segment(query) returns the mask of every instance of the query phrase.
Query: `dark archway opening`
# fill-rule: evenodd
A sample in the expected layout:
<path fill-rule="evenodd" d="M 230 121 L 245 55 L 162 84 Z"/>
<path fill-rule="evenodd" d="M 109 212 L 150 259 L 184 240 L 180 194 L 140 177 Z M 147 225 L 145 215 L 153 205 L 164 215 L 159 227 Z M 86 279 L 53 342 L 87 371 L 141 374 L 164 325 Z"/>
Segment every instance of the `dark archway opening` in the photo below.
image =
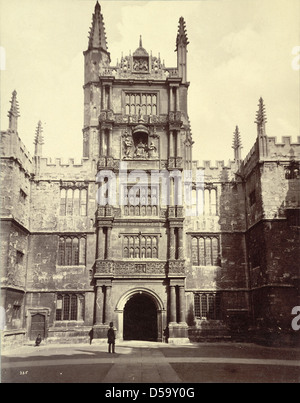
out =
<path fill-rule="evenodd" d="M 124 315 L 123 334 L 124 340 L 134 340 L 157 341 L 157 309 L 155 304 L 150 297 L 142 294 L 136 294 L 128 300 L 124 308 Z"/>

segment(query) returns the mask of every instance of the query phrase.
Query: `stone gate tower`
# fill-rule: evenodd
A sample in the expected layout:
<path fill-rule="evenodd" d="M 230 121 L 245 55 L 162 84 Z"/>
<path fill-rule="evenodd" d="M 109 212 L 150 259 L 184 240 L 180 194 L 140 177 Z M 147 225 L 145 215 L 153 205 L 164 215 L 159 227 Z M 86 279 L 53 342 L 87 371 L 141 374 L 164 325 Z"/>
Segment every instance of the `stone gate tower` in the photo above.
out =
<path fill-rule="evenodd" d="M 97 244 L 93 276 L 95 288 L 95 324 L 93 328 L 93 340 L 106 337 L 107 325 L 111 320 L 117 326 L 120 338 L 128 339 L 135 333 L 134 338 L 148 338 L 152 340 L 162 340 L 167 331 L 170 341 L 179 341 L 187 338 L 185 292 L 184 225 L 184 207 L 177 201 L 176 180 L 185 169 L 191 166 L 192 144 L 187 111 L 187 95 L 188 91 L 186 54 L 188 42 L 184 19 L 180 18 L 176 43 L 177 67 L 167 68 L 159 56 L 154 56 L 143 48 L 141 36 L 138 47 L 132 54 L 121 58 L 117 66 L 112 66 L 107 46 L 103 17 L 98 1 L 94 12 L 89 38 L 88 49 L 84 52 L 85 62 L 85 116 L 83 134 L 83 155 L 95 161 L 95 176 L 98 172 L 99 197 L 96 215 L 97 231 Z M 104 185 L 108 189 L 103 192 Z"/>

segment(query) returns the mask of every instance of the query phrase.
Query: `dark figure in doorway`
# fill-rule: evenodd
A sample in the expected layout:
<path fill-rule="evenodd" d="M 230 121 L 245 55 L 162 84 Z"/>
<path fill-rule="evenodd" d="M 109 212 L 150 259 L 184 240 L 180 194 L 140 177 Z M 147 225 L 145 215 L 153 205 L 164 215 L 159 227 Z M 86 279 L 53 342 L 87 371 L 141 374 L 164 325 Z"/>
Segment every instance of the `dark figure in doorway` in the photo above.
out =
<path fill-rule="evenodd" d="M 108 341 L 108 352 L 111 353 L 115 353 L 115 332 L 113 326 L 113 322 L 110 322 L 110 327 L 107 333 Z"/>
<path fill-rule="evenodd" d="M 166 327 L 163 332 L 164 339 L 167 344 L 168 342 L 169 335 L 169 331 L 168 327 Z"/>
<path fill-rule="evenodd" d="M 39 333 L 35 341 L 35 346 L 39 346 L 42 340 L 41 336 Z"/>

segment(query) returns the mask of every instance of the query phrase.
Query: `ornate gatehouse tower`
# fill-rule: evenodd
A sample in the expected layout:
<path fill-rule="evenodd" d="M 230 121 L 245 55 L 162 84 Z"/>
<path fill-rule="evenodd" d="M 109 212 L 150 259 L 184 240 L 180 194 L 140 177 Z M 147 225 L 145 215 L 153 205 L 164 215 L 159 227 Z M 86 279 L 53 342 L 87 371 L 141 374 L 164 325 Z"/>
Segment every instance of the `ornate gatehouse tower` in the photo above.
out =
<path fill-rule="evenodd" d="M 43 155 L 43 144 L 49 140 L 39 120 L 34 135 L 34 156 L 30 155 L 18 133 L 18 120 L 21 116 L 16 90 L 12 94 L 7 131 L 1 131 L 0 154 L 1 169 L 0 174 L 1 196 L 0 213 L 1 235 L 1 303 L 6 315 L 6 330 L 1 333 L 2 346 L 21 345 L 35 340 L 38 333 L 48 343 L 105 342 L 110 321 L 117 329 L 117 337 L 122 340 L 146 340 L 175 342 L 232 339 L 294 345 L 298 342 L 297 334 L 291 327 L 291 309 L 299 304 L 300 142 L 283 135 L 281 143 L 267 133 L 267 115 L 264 101 L 260 97 L 255 120 L 257 132 L 253 147 L 245 158 L 241 158 L 242 136 L 234 121 L 233 145 L 234 159 L 226 164 L 222 161 L 193 161 L 192 156 L 193 143 L 187 110 L 187 51 L 188 41 L 184 19 L 180 17 L 176 40 L 177 67 L 166 67 L 162 59 L 143 47 L 142 38 L 137 36 L 137 49 L 113 66 L 107 44 L 101 7 L 97 1 L 94 11 L 87 49 L 84 53 L 85 72 L 84 93 L 83 157 L 81 161 L 48 158 Z"/>
<path fill-rule="evenodd" d="M 113 177 L 115 181 L 113 202 L 108 198 L 104 203 L 100 199 L 96 215 L 96 228 L 97 244 L 93 276 L 95 291 L 95 323 L 93 329 L 93 339 L 105 338 L 109 322 L 113 321 L 117 328 L 119 337 L 162 341 L 168 332 L 170 341 L 187 340 L 186 310 L 184 289 L 185 279 L 185 263 L 183 249 L 184 207 L 177 205 L 174 182 L 175 177 L 172 172 L 181 173 L 191 160 L 191 137 L 187 112 L 187 93 L 189 84 L 186 80 L 186 56 L 188 43 L 184 19 L 180 18 L 176 44 L 177 56 L 177 68 L 166 68 L 159 56 L 154 56 L 143 48 L 140 36 L 139 46 L 133 54 L 123 57 L 116 66 L 112 66 L 106 40 L 104 24 L 100 6 L 97 1 L 90 31 L 88 49 L 84 52 L 85 62 L 85 86 L 84 157 L 95 160 L 99 179 L 99 193 L 102 186 Z M 170 194 L 166 203 L 162 204 L 163 195 L 162 180 L 153 180 L 152 172 L 163 172 L 172 178 L 168 183 Z M 106 192 L 112 192 L 111 185 Z"/>

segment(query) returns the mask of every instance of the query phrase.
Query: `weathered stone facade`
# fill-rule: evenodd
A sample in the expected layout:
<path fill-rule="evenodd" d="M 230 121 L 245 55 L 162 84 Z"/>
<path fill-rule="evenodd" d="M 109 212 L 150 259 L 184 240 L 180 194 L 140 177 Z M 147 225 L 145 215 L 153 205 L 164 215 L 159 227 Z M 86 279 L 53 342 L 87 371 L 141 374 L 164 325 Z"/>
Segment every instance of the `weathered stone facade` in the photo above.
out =
<path fill-rule="evenodd" d="M 188 42 L 184 20 L 180 19 L 176 43 L 177 67 L 169 68 L 140 45 L 133 54 L 122 58 L 118 66 L 111 66 L 100 5 L 96 3 L 88 47 L 85 53 L 83 153 L 82 163 L 51 161 L 42 156 L 43 135 L 40 122 L 36 131 L 34 156 L 29 155 L 18 134 L 18 102 L 14 91 L 9 112 L 9 129 L 1 134 L 1 304 L 6 309 L 6 328 L 3 334 L 3 345 L 19 344 L 34 339 L 39 332 L 49 342 L 101 341 L 105 339 L 109 322 L 114 321 L 120 339 L 137 338 L 179 343 L 191 339 L 246 337 L 250 340 L 281 341 L 293 338 L 291 309 L 299 303 L 299 143 L 293 145 L 287 136 L 280 145 L 265 133 L 266 118 L 262 98 L 257 113 L 257 140 L 245 161 L 240 158 L 241 141 L 237 127 L 234 139 L 234 160 L 227 166 L 219 160 L 214 167 L 208 160 L 200 167 L 192 158 L 192 138 L 187 109 L 186 55 Z M 168 175 L 169 197 L 167 203 L 162 200 L 165 189 L 161 179 L 149 180 L 153 171 Z M 115 189 L 101 193 L 105 181 L 115 184 Z M 191 202 L 182 196 L 187 186 L 191 191 Z M 137 182 L 139 187 L 136 193 L 130 193 Z M 178 188 L 177 177 L 184 178 Z"/>

